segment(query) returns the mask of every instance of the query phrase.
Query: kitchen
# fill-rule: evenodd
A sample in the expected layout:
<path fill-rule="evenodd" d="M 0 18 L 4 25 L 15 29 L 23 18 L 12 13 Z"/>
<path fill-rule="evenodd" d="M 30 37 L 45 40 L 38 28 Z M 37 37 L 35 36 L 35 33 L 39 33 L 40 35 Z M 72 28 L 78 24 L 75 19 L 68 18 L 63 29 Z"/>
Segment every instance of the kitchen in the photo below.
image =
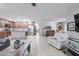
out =
<path fill-rule="evenodd" d="M 79 4 L 77 3 L 54 3 L 56 4 L 52 3 L 0 3 L 0 56 L 79 56 L 79 43 L 78 45 L 79 35 L 78 37 L 79 33 L 78 34 L 79 30 L 79 25 L 78 27 L 79 23 L 79 6 L 78 8 Z"/>

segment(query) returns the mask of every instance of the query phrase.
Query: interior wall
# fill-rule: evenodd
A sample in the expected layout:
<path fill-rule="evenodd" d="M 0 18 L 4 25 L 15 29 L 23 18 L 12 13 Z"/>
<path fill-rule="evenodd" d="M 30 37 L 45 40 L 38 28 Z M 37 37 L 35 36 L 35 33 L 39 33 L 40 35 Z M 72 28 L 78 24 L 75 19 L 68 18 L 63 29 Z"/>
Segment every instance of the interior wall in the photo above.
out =
<path fill-rule="evenodd" d="M 74 9 L 68 14 L 67 23 L 70 22 L 74 22 L 74 15 L 78 13 L 79 13 L 79 6 L 78 6 Z M 73 31 L 67 31 L 67 32 L 70 37 L 79 39 L 79 32 Z"/>
<path fill-rule="evenodd" d="M 26 3 L 20 4 L 22 3 L 18 4 L 17 3 L 11 4 L 13 3 L 9 4 L 7 3 L 3 3 L 1 4 L 0 2 L 0 17 L 2 18 L 9 19 L 9 18 L 14 20 L 16 17 L 17 19 L 20 18 L 21 19 L 25 17 L 26 18 L 31 19 L 29 20 L 34 21 L 39 24 L 39 31 L 41 35 L 42 31 L 42 28 L 46 26 L 46 19 L 49 20 L 55 20 L 52 18 L 64 17 L 62 18 L 67 18 L 67 22 L 71 19 L 73 22 L 73 15 L 78 12 L 79 12 L 79 8 L 77 7 L 79 7 L 79 3 L 45 3 L 47 4 L 41 3 L 37 3 L 36 7 L 34 7 L 30 4 Z"/>

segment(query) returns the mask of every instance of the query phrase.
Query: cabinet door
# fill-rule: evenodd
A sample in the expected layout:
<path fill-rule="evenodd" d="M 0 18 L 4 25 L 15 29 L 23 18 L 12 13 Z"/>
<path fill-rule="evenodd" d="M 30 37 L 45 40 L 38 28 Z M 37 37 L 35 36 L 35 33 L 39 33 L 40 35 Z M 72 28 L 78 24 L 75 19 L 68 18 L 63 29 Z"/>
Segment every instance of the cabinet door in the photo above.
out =
<path fill-rule="evenodd" d="M 0 20 L 0 27 L 1 29 L 4 25 L 3 20 Z"/>

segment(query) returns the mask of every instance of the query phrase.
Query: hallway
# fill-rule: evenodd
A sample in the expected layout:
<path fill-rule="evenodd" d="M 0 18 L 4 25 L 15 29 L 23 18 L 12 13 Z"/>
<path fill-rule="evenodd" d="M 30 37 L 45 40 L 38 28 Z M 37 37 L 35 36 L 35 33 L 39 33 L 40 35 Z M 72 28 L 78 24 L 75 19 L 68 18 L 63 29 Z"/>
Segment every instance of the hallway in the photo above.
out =
<path fill-rule="evenodd" d="M 49 45 L 46 37 L 39 36 L 39 34 L 34 37 L 36 38 L 32 40 L 31 46 L 31 50 L 29 55 L 32 56 L 66 56 L 63 52 L 58 50 L 50 45 Z"/>

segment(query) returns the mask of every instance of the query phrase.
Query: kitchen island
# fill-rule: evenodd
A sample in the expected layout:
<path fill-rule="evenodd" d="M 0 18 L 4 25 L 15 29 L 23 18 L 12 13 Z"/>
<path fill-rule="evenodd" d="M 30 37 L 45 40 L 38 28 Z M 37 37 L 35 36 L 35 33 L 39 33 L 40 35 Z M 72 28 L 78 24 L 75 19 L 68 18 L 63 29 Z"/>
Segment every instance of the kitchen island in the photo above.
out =
<path fill-rule="evenodd" d="M 22 44 L 23 41 L 24 44 L 19 47 L 21 48 L 17 49 L 14 49 L 14 42 L 17 40 L 15 39 L 11 39 L 10 37 L 10 46 L 5 49 L 1 51 L 0 52 L 0 56 L 27 56 L 29 54 L 30 50 L 30 46 L 31 42 L 33 39 L 32 37 L 28 37 L 24 39 L 19 39 Z"/>

